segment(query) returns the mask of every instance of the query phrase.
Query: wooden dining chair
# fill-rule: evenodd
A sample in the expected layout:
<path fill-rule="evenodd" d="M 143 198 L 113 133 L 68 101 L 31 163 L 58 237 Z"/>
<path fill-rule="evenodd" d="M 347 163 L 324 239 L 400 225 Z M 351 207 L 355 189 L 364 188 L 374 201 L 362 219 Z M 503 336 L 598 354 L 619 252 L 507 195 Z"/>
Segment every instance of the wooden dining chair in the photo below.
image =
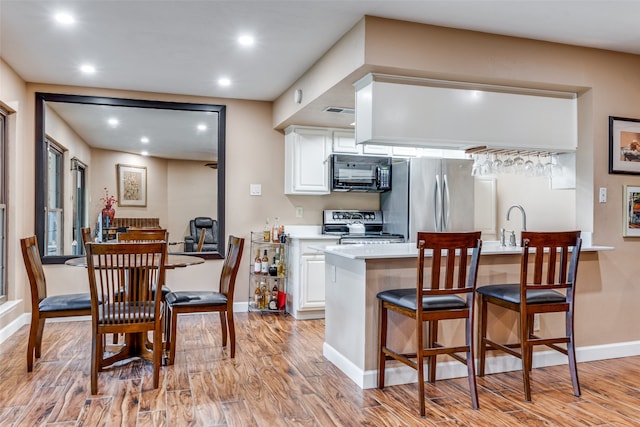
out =
<path fill-rule="evenodd" d="M 134 242 L 157 241 L 168 241 L 168 232 L 166 229 L 152 228 L 147 229 L 129 229 L 125 231 L 117 233 L 117 240 L 120 242 Z"/>
<path fill-rule="evenodd" d="M 157 228 L 130 228 L 125 231 L 117 233 L 117 242 L 135 242 L 166 241 L 168 245 L 169 235 L 167 229 Z M 165 284 L 167 283 L 162 283 L 162 302 L 164 303 L 166 295 L 171 291 L 170 287 Z M 118 336 L 114 334 L 113 339 L 114 344 L 118 342 Z M 168 329 L 168 322 L 165 329 L 165 334 Z M 165 321 L 168 321 L 168 317 L 165 316 Z"/>
<path fill-rule="evenodd" d="M 417 275 L 416 286 L 412 288 L 386 290 L 377 294 L 379 311 L 378 374 L 378 388 L 382 389 L 385 385 L 385 368 L 387 359 L 394 359 L 417 370 L 418 380 L 420 415 L 425 416 L 424 361 L 428 361 L 428 380 L 433 383 L 436 378 L 437 356 L 446 354 L 466 365 L 473 409 L 479 408 L 476 384 L 473 338 L 474 300 L 479 258 L 482 244 L 479 232 L 448 233 L 436 232 L 419 232 L 417 236 L 418 246 Z M 387 344 L 388 332 L 388 310 L 416 320 L 413 338 L 416 342 L 416 353 L 405 353 L 391 349 Z M 465 343 L 461 345 L 443 345 L 438 340 L 438 322 L 452 319 L 465 319 Z M 425 269 L 430 255 L 430 269 L 425 279 Z M 429 325 L 424 328 L 425 321 Z"/>
<path fill-rule="evenodd" d="M 91 229 L 90 227 L 84 227 L 82 228 L 81 229 L 81 233 L 83 241 L 83 245 L 86 245 L 86 243 L 94 242 L 93 241 Z"/>
<path fill-rule="evenodd" d="M 46 319 L 87 315 L 91 315 L 91 299 L 89 293 L 79 293 L 47 296 L 47 285 L 39 251 L 36 236 L 31 236 L 20 240 L 23 258 L 29 280 L 31 295 L 31 323 L 27 348 L 27 372 L 33 371 L 33 358 L 40 358 L 42 338 Z"/>
<path fill-rule="evenodd" d="M 574 336 L 574 306 L 576 277 L 580 251 L 582 242 L 579 231 L 545 232 L 532 232 L 522 231 L 522 251 L 519 283 L 490 285 L 478 287 L 480 313 L 478 333 L 479 359 L 478 375 L 483 376 L 485 372 L 486 352 L 490 350 L 500 350 L 521 359 L 523 363 L 523 376 L 525 400 L 531 401 L 530 373 L 532 369 L 533 346 L 544 345 L 568 356 L 571 378 L 575 396 L 581 396 L 576 362 Z M 488 322 L 487 317 L 489 304 L 493 304 L 519 313 L 518 342 L 512 343 L 499 343 L 487 337 Z M 534 333 L 534 316 L 554 312 L 565 312 L 565 334 L 558 337 L 540 337 Z M 564 344 L 566 348 L 557 345 Z"/>
<path fill-rule="evenodd" d="M 242 256 L 244 244 L 244 239 L 229 235 L 228 251 L 221 272 L 218 291 L 179 291 L 169 293 L 166 297 L 166 301 L 170 318 L 170 331 L 168 335 L 169 351 L 168 364 L 174 364 L 177 338 L 177 315 L 184 313 L 211 312 L 219 312 L 222 336 L 222 345 L 226 347 L 228 337 L 230 345 L 230 357 L 235 358 L 235 329 L 233 315 L 233 302 L 235 282 Z"/>
<path fill-rule="evenodd" d="M 118 361 L 138 355 L 152 359 L 153 363 L 153 387 L 157 389 L 159 382 L 159 369 L 162 358 L 163 347 L 162 336 L 164 311 L 162 305 L 160 293 L 154 292 L 158 285 L 164 281 L 165 272 L 166 242 L 127 243 L 90 243 L 86 244 L 88 272 L 91 298 L 92 333 L 91 380 L 91 393 L 96 395 L 98 388 L 98 372 Z M 119 353 L 113 354 L 106 352 L 103 343 L 104 334 L 126 334 L 125 344 Z M 150 355 L 146 348 L 146 334 L 153 331 L 153 349 Z"/>

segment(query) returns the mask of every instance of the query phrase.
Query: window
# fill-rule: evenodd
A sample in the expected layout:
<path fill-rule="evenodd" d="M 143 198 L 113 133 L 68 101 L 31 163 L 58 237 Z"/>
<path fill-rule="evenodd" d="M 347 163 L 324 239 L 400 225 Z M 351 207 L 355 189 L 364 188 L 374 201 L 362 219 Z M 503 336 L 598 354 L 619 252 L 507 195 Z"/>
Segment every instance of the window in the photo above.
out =
<path fill-rule="evenodd" d="M 47 190 L 46 209 L 47 220 L 45 226 L 45 234 L 46 238 L 44 251 L 46 255 L 60 255 L 64 254 L 63 239 L 63 171 L 63 150 L 51 141 L 47 139 L 47 161 L 46 186 Z"/>
<path fill-rule="evenodd" d="M 5 302 L 7 298 L 6 291 L 6 219 L 7 215 L 6 202 L 6 167 L 7 163 L 6 158 L 6 147 L 7 131 L 6 118 L 7 114 L 0 106 L 0 303 Z"/>
<path fill-rule="evenodd" d="M 71 165 L 73 180 L 74 197 L 73 210 L 73 221 L 72 252 L 73 255 L 85 255 L 81 229 L 87 226 L 88 217 L 87 216 L 86 178 L 87 166 L 76 158 L 71 159 Z"/>

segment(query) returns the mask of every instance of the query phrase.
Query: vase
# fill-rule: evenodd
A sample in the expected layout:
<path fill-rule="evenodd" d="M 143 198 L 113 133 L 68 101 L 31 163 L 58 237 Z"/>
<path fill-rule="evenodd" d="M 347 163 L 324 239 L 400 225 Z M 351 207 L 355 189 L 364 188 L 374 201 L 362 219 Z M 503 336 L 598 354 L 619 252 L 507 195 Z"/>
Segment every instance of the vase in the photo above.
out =
<path fill-rule="evenodd" d="M 115 209 L 112 208 L 112 205 L 106 205 L 102 210 L 102 216 L 103 226 L 107 228 L 111 227 L 115 214 Z"/>

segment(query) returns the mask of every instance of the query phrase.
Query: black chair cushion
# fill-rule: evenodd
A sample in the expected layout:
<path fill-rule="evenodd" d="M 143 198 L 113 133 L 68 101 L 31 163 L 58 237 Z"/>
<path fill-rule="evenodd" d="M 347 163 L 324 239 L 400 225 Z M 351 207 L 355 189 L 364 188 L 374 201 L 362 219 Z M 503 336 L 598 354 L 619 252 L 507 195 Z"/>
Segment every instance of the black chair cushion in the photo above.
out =
<path fill-rule="evenodd" d="M 520 284 L 501 284 L 499 285 L 491 285 L 478 287 L 476 291 L 480 294 L 512 303 L 516 304 L 520 304 Z M 559 292 L 552 290 L 528 290 L 526 296 L 528 304 L 561 303 L 566 301 L 566 296 Z"/>
<path fill-rule="evenodd" d="M 176 292 L 172 292 L 166 295 L 165 299 L 168 304 L 173 307 L 176 306 L 200 306 L 223 305 L 227 305 L 227 297 L 222 293 L 211 291 L 178 291 Z"/>
<path fill-rule="evenodd" d="M 120 303 L 116 302 L 105 305 L 103 304 L 101 309 L 98 310 L 98 322 L 102 324 L 107 323 L 111 324 L 149 322 L 153 322 L 155 315 L 155 302 L 142 302 L 143 307 L 138 303 L 129 302 L 125 303 Z"/>
<path fill-rule="evenodd" d="M 384 291 L 377 294 L 377 298 L 389 303 L 408 309 L 415 311 L 417 309 L 416 302 L 416 289 L 411 288 L 405 289 L 397 289 Z M 427 311 L 456 309 L 462 309 L 467 307 L 466 300 L 456 295 L 441 295 L 437 296 L 424 296 L 422 300 L 423 310 Z"/>
<path fill-rule="evenodd" d="M 42 312 L 51 312 L 73 310 L 91 309 L 91 299 L 89 293 L 79 293 L 75 294 L 71 294 L 51 296 L 47 297 L 39 302 L 39 310 Z"/>
<path fill-rule="evenodd" d="M 163 285 L 161 289 L 162 295 L 162 297 L 163 300 L 167 297 L 165 296 L 171 292 L 171 290 L 168 286 L 164 285 Z M 153 290 L 154 294 L 155 292 L 155 287 Z"/>

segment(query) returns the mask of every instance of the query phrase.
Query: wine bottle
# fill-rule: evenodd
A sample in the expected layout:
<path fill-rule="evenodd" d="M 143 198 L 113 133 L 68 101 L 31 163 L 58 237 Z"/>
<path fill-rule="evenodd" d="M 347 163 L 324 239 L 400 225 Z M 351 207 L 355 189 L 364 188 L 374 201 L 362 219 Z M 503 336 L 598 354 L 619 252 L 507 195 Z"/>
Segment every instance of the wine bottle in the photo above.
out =
<path fill-rule="evenodd" d="M 278 288 L 277 284 L 274 284 L 270 296 L 269 305 L 269 309 L 273 310 L 277 310 L 278 308 L 278 303 L 277 299 L 278 295 Z"/>
<path fill-rule="evenodd" d="M 261 260 L 261 273 L 265 275 L 267 275 L 269 272 L 269 258 L 267 254 L 267 249 L 265 249 L 264 252 L 264 254 Z"/>
<path fill-rule="evenodd" d="M 274 244 L 279 242 L 279 233 L 280 229 L 279 222 L 279 218 L 275 216 L 271 231 L 271 240 Z"/>
<path fill-rule="evenodd" d="M 271 228 L 269 225 L 269 217 L 267 217 L 266 220 L 265 227 L 263 233 L 263 239 L 265 242 L 269 242 L 271 239 Z"/>
<path fill-rule="evenodd" d="M 256 309 L 260 309 L 261 308 L 261 304 L 262 298 L 260 286 L 258 285 L 255 290 L 254 293 L 254 300 L 253 305 Z"/>
<path fill-rule="evenodd" d="M 268 292 L 266 281 L 263 279 L 261 283 L 261 291 L 262 295 L 261 306 L 262 309 L 266 309 L 268 308 L 269 290 Z"/>
<path fill-rule="evenodd" d="M 256 259 L 255 257 L 254 264 L 254 274 L 260 274 L 261 272 L 261 262 L 262 262 L 260 254 L 260 250 L 258 248 Z"/>

